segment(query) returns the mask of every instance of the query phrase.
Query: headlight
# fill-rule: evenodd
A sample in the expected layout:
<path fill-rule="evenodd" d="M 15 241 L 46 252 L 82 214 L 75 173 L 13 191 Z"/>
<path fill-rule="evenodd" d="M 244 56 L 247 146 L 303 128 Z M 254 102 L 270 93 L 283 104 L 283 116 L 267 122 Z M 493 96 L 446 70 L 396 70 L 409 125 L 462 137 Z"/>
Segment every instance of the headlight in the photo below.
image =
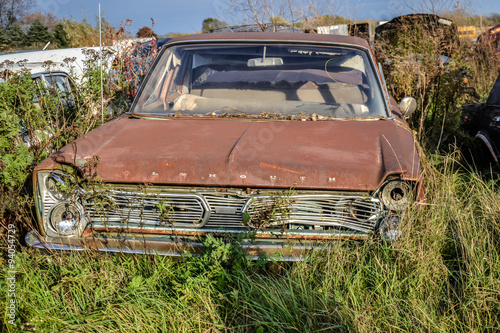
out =
<path fill-rule="evenodd" d="M 394 242 L 399 236 L 401 232 L 400 233 L 399 226 L 400 220 L 398 216 L 394 214 L 390 214 L 387 216 L 382 220 L 378 229 L 378 232 L 381 238 Z"/>
<path fill-rule="evenodd" d="M 39 214 L 42 220 L 43 233 L 47 236 L 51 237 L 68 236 L 80 236 L 85 228 L 88 221 L 86 218 L 84 209 L 80 202 L 75 180 L 73 177 L 59 171 L 47 171 L 43 170 L 38 172 L 37 188 L 38 187 L 37 195 Z"/>
<path fill-rule="evenodd" d="M 413 199 L 413 191 L 412 187 L 409 183 L 402 181 L 392 181 L 386 184 L 382 191 L 382 200 L 385 205 L 391 210 L 398 211 L 405 209 L 409 205 Z"/>
<path fill-rule="evenodd" d="M 83 209 L 80 204 L 74 203 L 67 203 L 61 203 L 57 205 L 52 208 L 49 214 L 49 218 L 50 224 L 57 233 L 64 236 L 75 234 L 80 226 L 83 215 L 82 213 Z"/>
<path fill-rule="evenodd" d="M 45 183 L 45 185 L 50 194 L 57 200 L 60 200 L 67 199 L 68 195 L 67 191 L 64 190 L 68 187 L 67 186 L 61 174 L 53 173 L 52 173 L 46 178 Z"/>

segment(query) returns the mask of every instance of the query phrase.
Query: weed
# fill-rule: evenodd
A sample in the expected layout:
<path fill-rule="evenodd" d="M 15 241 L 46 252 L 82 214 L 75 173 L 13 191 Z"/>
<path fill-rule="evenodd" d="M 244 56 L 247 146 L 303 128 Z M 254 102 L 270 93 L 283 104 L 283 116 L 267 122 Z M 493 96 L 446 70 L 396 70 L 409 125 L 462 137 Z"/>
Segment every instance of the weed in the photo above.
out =
<path fill-rule="evenodd" d="M 264 229 L 267 227 L 281 227 L 285 229 L 285 225 L 289 218 L 294 202 L 293 196 L 295 192 L 291 189 L 282 193 L 278 193 L 264 198 L 253 198 L 248 210 L 244 213 L 243 218 L 244 223 L 257 230 Z"/>
<path fill-rule="evenodd" d="M 171 212 L 175 211 L 175 205 L 170 204 L 166 199 L 162 199 L 156 206 L 156 207 L 159 212 L 159 223 L 162 224 L 173 224 L 173 222 L 169 216 Z"/>

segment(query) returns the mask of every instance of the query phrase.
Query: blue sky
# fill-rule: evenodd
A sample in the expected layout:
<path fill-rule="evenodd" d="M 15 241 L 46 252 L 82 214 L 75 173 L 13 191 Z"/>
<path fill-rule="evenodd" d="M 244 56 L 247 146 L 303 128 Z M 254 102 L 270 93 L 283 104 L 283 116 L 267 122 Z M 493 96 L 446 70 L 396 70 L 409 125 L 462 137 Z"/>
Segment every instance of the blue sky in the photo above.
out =
<path fill-rule="evenodd" d="M 226 0 L 142 0 L 44 0 L 36 0 L 36 11 L 50 11 L 58 17 L 74 18 L 80 20 L 85 17 L 92 23 L 96 22 L 95 18 L 98 13 L 98 7 L 99 1 L 106 18 L 114 25 L 119 25 L 122 20 L 131 19 L 133 24 L 126 29 L 133 34 L 142 26 L 151 26 L 151 17 L 156 21 L 154 29 L 157 34 L 161 35 L 172 32 L 179 32 L 194 33 L 201 30 L 202 21 L 208 17 L 215 17 L 226 5 Z M 338 0 L 339 8 L 337 15 L 359 20 L 364 19 L 387 20 L 402 13 L 409 13 L 408 9 L 404 7 L 400 1 L 390 0 Z M 473 9 L 477 14 L 486 15 L 492 12 L 500 13 L 500 0 L 471 0 Z"/>

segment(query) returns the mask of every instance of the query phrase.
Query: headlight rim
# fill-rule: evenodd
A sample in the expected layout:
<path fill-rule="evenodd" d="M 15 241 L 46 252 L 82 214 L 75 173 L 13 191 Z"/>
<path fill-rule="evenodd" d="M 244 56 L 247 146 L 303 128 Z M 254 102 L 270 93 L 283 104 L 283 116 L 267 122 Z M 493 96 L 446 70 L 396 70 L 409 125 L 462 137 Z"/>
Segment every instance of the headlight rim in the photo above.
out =
<path fill-rule="evenodd" d="M 386 182 L 381 190 L 380 195 L 381 200 L 385 207 L 391 211 L 400 212 L 406 209 L 415 199 L 415 185 L 411 182 L 400 179 L 393 179 Z M 396 200 L 391 197 L 392 192 L 399 188 L 404 196 L 400 200 Z"/>
<path fill-rule="evenodd" d="M 85 214 L 84 209 L 82 205 L 76 202 L 72 201 L 61 201 L 51 207 L 48 213 L 47 219 L 47 224 L 51 231 L 59 236 L 66 237 L 70 237 L 80 235 L 83 231 L 86 226 L 85 219 Z M 75 227 L 71 229 L 71 231 L 67 233 L 62 232 L 57 228 L 53 219 L 53 215 L 55 210 L 64 205 L 70 205 L 77 210 L 78 215 L 79 213 L 78 220 L 75 224 Z"/>
<path fill-rule="evenodd" d="M 37 171 L 35 186 L 37 199 L 36 200 L 37 210 L 40 221 L 39 223 L 40 233 L 47 237 L 80 237 L 85 230 L 88 224 L 88 219 L 84 208 L 81 202 L 82 189 L 77 186 L 77 182 L 72 172 L 65 169 L 45 169 Z M 53 211 L 56 207 L 60 207 L 61 204 L 69 204 L 73 205 L 80 216 L 76 227 L 67 233 L 60 232 L 54 223 Z M 48 180 L 51 176 L 55 176 L 66 183 L 64 186 L 69 185 L 68 192 L 63 196 L 54 195 L 47 186 Z"/>
<path fill-rule="evenodd" d="M 64 186 L 66 186 L 63 177 L 67 177 L 72 184 L 76 184 L 74 177 L 64 172 L 57 170 L 44 170 L 48 175 L 45 176 L 44 182 L 44 186 L 46 190 L 53 200 L 60 202 L 68 201 L 73 198 L 77 195 L 77 190 L 69 191 L 69 194 L 62 191 L 58 191 L 63 195 L 60 199 L 50 190 L 48 183 L 49 179 L 53 178 L 53 179 L 57 177 Z"/>

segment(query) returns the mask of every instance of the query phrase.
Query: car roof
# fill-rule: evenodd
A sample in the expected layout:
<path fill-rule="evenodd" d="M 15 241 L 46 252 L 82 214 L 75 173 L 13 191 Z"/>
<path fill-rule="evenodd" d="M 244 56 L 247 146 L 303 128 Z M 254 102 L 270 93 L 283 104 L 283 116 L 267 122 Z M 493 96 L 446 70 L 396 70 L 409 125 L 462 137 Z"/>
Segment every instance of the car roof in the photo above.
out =
<path fill-rule="evenodd" d="M 191 35 L 178 37 L 168 41 L 165 45 L 167 45 L 179 42 L 191 42 L 214 41 L 245 41 L 249 43 L 253 42 L 266 41 L 290 42 L 327 43 L 346 44 L 370 49 L 368 42 L 361 38 L 349 36 L 345 36 L 325 34 L 295 33 L 277 32 L 229 32 L 227 33 L 216 33 Z"/>
<path fill-rule="evenodd" d="M 24 69 L 28 69 L 33 73 L 47 72 L 47 61 L 53 62 L 50 66 L 52 72 L 59 71 L 72 72 L 76 78 L 82 78 L 85 67 L 86 50 L 93 50 L 98 53 L 100 49 L 99 47 L 83 47 L 81 48 L 73 48 L 59 49 L 41 50 L 26 52 L 22 52 L 8 53 L 0 55 L 0 70 L 7 69 L 15 71 L 20 71 Z M 103 50 L 110 50 L 111 52 L 115 52 L 115 48 L 111 47 L 103 47 Z M 76 58 L 69 65 L 65 63 L 65 59 L 71 59 Z M 6 60 L 14 62 L 12 64 L 7 64 Z"/>

